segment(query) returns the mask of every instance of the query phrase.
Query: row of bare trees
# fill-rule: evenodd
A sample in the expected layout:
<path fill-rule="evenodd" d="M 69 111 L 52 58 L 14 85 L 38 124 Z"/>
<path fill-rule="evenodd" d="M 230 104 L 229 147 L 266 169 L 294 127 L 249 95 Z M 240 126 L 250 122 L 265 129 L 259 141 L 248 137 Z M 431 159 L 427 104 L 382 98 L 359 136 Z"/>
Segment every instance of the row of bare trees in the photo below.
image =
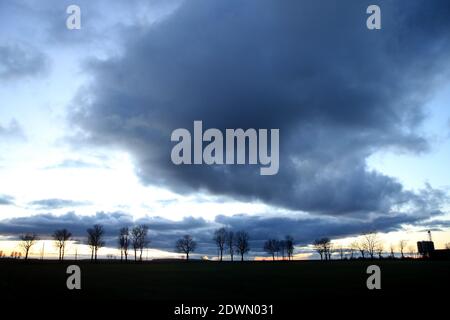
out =
<path fill-rule="evenodd" d="M 355 258 L 357 253 L 363 259 L 368 258 L 373 259 L 377 257 L 381 259 L 385 250 L 385 249 L 381 240 L 376 232 L 369 232 L 361 235 L 360 239 L 353 242 L 346 249 L 342 246 L 334 247 L 330 239 L 326 237 L 317 239 L 313 242 L 313 248 L 320 256 L 321 260 L 330 260 L 333 253 L 337 253 L 342 260 L 348 256 L 351 259 Z M 401 258 L 405 258 L 408 243 L 405 239 L 398 242 L 398 248 Z M 389 255 L 390 259 L 395 257 L 395 250 L 394 245 L 391 245 Z M 411 248 L 409 248 L 410 252 Z"/>
<path fill-rule="evenodd" d="M 129 250 L 132 248 L 134 252 L 134 261 L 142 261 L 143 250 L 149 245 L 148 232 L 149 228 L 145 225 L 138 225 L 131 228 L 125 227 L 120 229 L 118 239 L 118 244 L 122 260 L 128 261 Z M 235 232 L 222 228 L 215 231 L 213 239 L 218 247 L 220 261 L 223 261 L 223 256 L 226 251 L 229 253 L 232 262 L 235 254 L 239 255 L 243 262 L 244 256 L 250 251 L 249 234 L 245 231 L 239 231 Z M 105 229 L 101 224 L 96 224 L 92 227 L 87 229 L 87 244 L 91 251 L 91 261 L 97 261 L 99 249 L 105 245 Z M 59 253 L 58 260 L 64 260 L 67 243 L 72 237 L 72 233 L 65 229 L 55 230 L 52 236 Z M 175 248 L 177 252 L 185 254 L 188 261 L 189 255 L 197 249 L 197 243 L 190 235 L 186 235 L 176 241 Z M 289 237 L 282 241 L 274 240 L 274 252 L 281 252 L 284 258 L 286 252 L 289 259 L 292 257 L 293 247 L 293 240 Z M 21 236 L 21 246 L 24 250 L 25 254 L 25 260 L 28 259 L 28 255 L 31 248 L 40 238 L 34 233 L 28 233 Z"/>
<path fill-rule="evenodd" d="M 234 253 L 240 255 L 242 262 L 244 259 L 244 255 L 250 251 L 250 247 L 249 240 L 250 238 L 248 233 L 244 231 L 240 231 L 234 232 L 225 228 L 220 228 L 214 232 L 213 240 L 218 248 L 219 257 L 219 261 L 223 261 L 224 252 L 228 251 L 231 261 L 234 261 Z"/>
<path fill-rule="evenodd" d="M 72 234 L 65 229 L 57 230 L 52 235 L 55 242 L 55 246 L 59 249 L 59 260 L 63 260 L 64 258 L 65 249 L 67 241 L 71 238 Z M 23 250 L 25 254 L 23 259 L 27 260 L 29 255 L 30 250 L 33 245 L 35 245 L 39 238 L 36 233 L 27 233 L 20 236 L 20 246 Z"/>
<path fill-rule="evenodd" d="M 144 249 L 151 243 L 148 237 L 148 232 L 149 228 L 145 225 L 137 225 L 130 229 L 127 227 L 121 228 L 119 234 L 118 242 L 121 255 L 121 261 L 125 260 L 126 262 L 128 259 L 128 251 L 131 245 L 134 252 L 134 261 L 142 261 L 142 257 Z"/>
<path fill-rule="evenodd" d="M 88 234 L 88 244 L 92 249 L 92 255 L 90 259 L 97 258 L 97 252 L 100 247 L 104 245 L 102 238 L 104 233 L 103 227 L 100 225 L 95 225 L 94 227 L 87 230 Z M 60 229 L 55 231 L 52 235 L 54 242 L 59 254 L 58 257 L 59 260 L 64 260 L 66 246 L 68 241 L 71 240 L 72 233 L 65 229 Z M 34 233 L 27 233 L 20 236 L 20 246 L 23 250 L 25 254 L 23 259 L 27 260 L 29 255 L 30 250 L 36 243 L 39 239 L 38 235 Z"/>
<path fill-rule="evenodd" d="M 370 232 L 362 235 L 361 240 L 352 242 L 350 245 L 351 257 L 353 258 L 353 252 L 359 252 L 360 256 L 364 259 L 365 258 L 369 258 L 373 259 L 377 254 L 380 258 L 384 249 L 382 242 L 379 240 L 378 235 L 374 232 Z"/>
<path fill-rule="evenodd" d="M 250 251 L 250 247 L 249 240 L 250 238 L 248 233 L 244 231 L 239 231 L 235 232 L 228 230 L 224 228 L 220 228 L 214 232 L 213 240 L 216 245 L 218 250 L 219 261 L 223 261 L 223 257 L 226 252 L 228 252 L 230 256 L 230 260 L 234 262 L 234 255 L 236 254 L 240 256 L 242 261 L 244 260 L 244 256 Z M 189 260 L 189 254 L 195 251 L 197 247 L 197 243 L 190 235 L 186 235 L 176 241 L 175 248 L 176 252 L 182 253 L 186 255 L 186 260 Z"/>
<path fill-rule="evenodd" d="M 294 241 L 292 237 L 288 235 L 289 236 L 286 236 L 284 240 L 272 239 L 267 240 L 264 244 L 263 248 L 265 252 L 271 255 L 273 260 L 274 260 L 279 257 L 280 253 L 283 260 L 286 258 L 289 260 L 293 259 L 294 245 Z"/>
<path fill-rule="evenodd" d="M 326 237 L 317 239 L 313 243 L 313 247 L 320 256 L 321 260 L 330 260 L 333 253 L 338 253 L 343 260 L 348 254 L 351 260 L 357 252 L 361 258 L 382 258 L 384 247 L 376 232 L 363 233 L 360 239 L 351 243 L 349 247 L 334 247 L 330 239 Z M 245 231 L 234 232 L 225 228 L 219 228 L 214 233 L 213 240 L 217 247 L 219 261 L 223 261 L 224 254 L 228 253 L 232 262 L 235 254 L 240 256 L 240 260 L 244 261 L 244 256 L 250 251 L 249 234 Z M 130 247 L 134 251 L 134 261 L 142 261 L 143 250 L 149 245 L 148 233 L 149 229 L 147 225 L 137 225 L 131 228 L 125 227 L 119 230 L 118 243 L 122 260 L 128 261 Z M 270 239 L 265 242 L 263 248 L 274 260 L 280 256 L 284 259 L 293 260 L 294 242 L 292 236 L 286 236 L 284 240 Z M 91 260 L 97 260 L 99 249 L 105 245 L 105 230 L 102 225 L 97 224 L 87 230 L 87 243 L 91 251 Z M 54 232 L 52 236 L 59 253 L 58 260 L 64 260 L 67 242 L 72 239 L 72 233 L 65 229 L 59 229 Z M 186 235 L 176 241 L 175 250 L 186 255 L 186 260 L 190 259 L 189 255 L 197 249 L 197 243 L 190 235 Z M 24 260 L 28 259 L 30 249 L 40 238 L 34 233 L 26 233 L 20 237 L 21 241 L 20 245 L 24 252 Z M 408 244 L 407 240 L 401 240 L 398 245 L 400 256 L 404 259 Z M 394 245 L 390 246 L 390 257 L 394 258 Z"/>
<path fill-rule="evenodd" d="M 331 250 L 331 241 L 329 238 L 325 237 L 324 238 L 316 239 L 313 244 L 314 247 L 317 252 L 320 256 L 321 260 L 330 260 L 331 258 L 332 251 Z"/>
<path fill-rule="evenodd" d="M 59 260 L 64 260 L 66 246 L 68 241 L 71 239 L 72 235 L 66 228 L 56 230 L 52 235 L 54 242 L 59 254 L 58 257 Z M 95 225 L 93 229 L 88 229 L 88 244 L 93 248 L 95 248 L 95 251 L 93 249 L 93 257 L 95 252 L 95 258 L 97 255 L 98 248 L 104 244 L 101 239 L 103 235 L 103 228 L 99 225 Z M 37 234 L 33 233 L 27 233 L 20 236 L 20 246 L 24 251 L 25 255 L 24 259 L 27 261 L 31 247 L 36 244 L 37 241 L 40 240 Z"/>

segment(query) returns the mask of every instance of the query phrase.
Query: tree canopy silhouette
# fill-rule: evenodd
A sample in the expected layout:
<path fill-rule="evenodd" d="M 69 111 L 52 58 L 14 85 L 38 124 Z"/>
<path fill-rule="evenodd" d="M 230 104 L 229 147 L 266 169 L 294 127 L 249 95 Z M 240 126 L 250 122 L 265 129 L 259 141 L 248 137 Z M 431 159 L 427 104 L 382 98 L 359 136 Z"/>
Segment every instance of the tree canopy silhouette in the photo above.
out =
<path fill-rule="evenodd" d="M 88 244 L 91 249 L 91 261 L 95 260 L 96 262 L 98 253 L 99 248 L 103 247 L 105 243 L 103 240 L 104 234 L 105 232 L 103 226 L 99 224 L 95 224 L 92 228 L 87 229 L 88 237 Z"/>
<path fill-rule="evenodd" d="M 190 253 L 195 251 L 197 244 L 190 235 L 186 235 L 179 239 L 178 239 L 175 245 L 175 248 L 178 252 L 186 254 L 186 260 L 189 260 L 189 255 Z"/>
<path fill-rule="evenodd" d="M 38 236 L 34 233 L 26 233 L 20 237 L 21 241 L 20 245 L 23 249 L 25 252 L 25 260 L 29 259 L 28 258 L 30 248 L 35 244 L 37 240 L 39 240 Z"/>
<path fill-rule="evenodd" d="M 244 255 L 250 251 L 249 238 L 249 234 L 245 231 L 237 231 L 235 235 L 235 246 L 236 250 L 241 256 L 241 261 L 245 260 L 244 259 Z"/>
<path fill-rule="evenodd" d="M 64 258 L 66 243 L 71 238 L 72 234 L 66 229 L 59 229 L 61 230 L 56 230 L 53 234 L 53 238 L 55 242 L 55 244 L 59 251 L 59 260 L 64 260 Z"/>
<path fill-rule="evenodd" d="M 214 232 L 214 236 L 213 239 L 214 241 L 217 246 L 219 253 L 219 260 L 222 261 L 223 259 L 223 251 L 224 251 L 227 239 L 227 230 L 224 228 L 220 228 Z"/>
<path fill-rule="evenodd" d="M 142 261 L 142 256 L 144 248 L 150 243 L 150 241 L 147 237 L 148 231 L 148 226 L 144 225 L 138 225 L 134 227 L 133 227 L 131 231 L 131 240 L 134 251 L 135 261 L 137 261 L 137 253 L 139 250 L 139 261 Z"/>

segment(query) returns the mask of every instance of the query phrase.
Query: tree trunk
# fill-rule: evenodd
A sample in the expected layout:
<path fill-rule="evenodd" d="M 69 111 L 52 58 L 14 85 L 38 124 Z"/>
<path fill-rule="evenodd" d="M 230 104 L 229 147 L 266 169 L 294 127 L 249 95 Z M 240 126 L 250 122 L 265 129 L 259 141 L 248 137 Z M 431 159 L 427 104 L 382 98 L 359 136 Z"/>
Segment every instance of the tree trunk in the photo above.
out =
<path fill-rule="evenodd" d="M 25 260 L 29 259 L 28 258 L 29 249 L 26 249 Z"/>
<path fill-rule="evenodd" d="M 244 261 L 244 255 L 245 254 L 241 253 L 241 262 Z"/>
<path fill-rule="evenodd" d="M 186 253 L 186 260 L 189 260 L 189 253 Z"/>

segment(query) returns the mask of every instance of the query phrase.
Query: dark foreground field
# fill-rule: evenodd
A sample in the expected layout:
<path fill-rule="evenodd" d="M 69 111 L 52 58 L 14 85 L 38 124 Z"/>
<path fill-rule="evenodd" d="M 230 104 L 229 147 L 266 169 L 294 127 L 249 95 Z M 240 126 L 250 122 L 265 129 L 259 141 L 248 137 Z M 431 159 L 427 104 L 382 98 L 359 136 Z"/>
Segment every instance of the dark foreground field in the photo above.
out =
<path fill-rule="evenodd" d="M 0 288 L 3 296 L 9 299 L 20 299 L 31 296 L 35 298 L 88 299 L 138 299 L 184 301 L 273 301 L 290 299 L 294 300 L 303 297 L 337 297 L 344 298 L 348 296 L 389 296 L 416 297 L 420 295 L 440 295 L 447 291 L 450 278 L 450 261 L 340 261 L 322 262 L 318 261 L 221 263 L 196 261 L 184 262 L 179 261 L 135 263 L 68 261 L 61 263 L 53 261 L 14 261 L 0 260 Z M 82 272 L 82 289 L 69 291 L 66 287 L 66 267 L 71 264 L 78 264 Z M 371 264 L 379 265 L 381 269 L 381 290 L 369 291 L 366 286 L 366 267 Z"/>

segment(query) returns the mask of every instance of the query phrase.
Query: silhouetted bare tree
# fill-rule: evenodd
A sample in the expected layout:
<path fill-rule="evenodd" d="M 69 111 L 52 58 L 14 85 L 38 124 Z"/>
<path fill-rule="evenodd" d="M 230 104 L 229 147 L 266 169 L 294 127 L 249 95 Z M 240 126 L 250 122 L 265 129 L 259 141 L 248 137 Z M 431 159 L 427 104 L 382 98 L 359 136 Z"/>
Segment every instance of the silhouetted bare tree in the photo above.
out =
<path fill-rule="evenodd" d="M 404 258 L 404 251 L 406 248 L 408 242 L 405 240 L 400 240 L 399 243 L 399 247 L 401 255 L 401 258 Z"/>
<path fill-rule="evenodd" d="M 39 240 L 37 235 L 34 233 L 26 233 L 26 234 L 20 236 L 21 241 L 20 245 L 23 249 L 25 253 L 25 258 L 23 258 L 27 261 L 30 248 L 35 244 L 37 240 Z"/>
<path fill-rule="evenodd" d="M 356 251 L 359 251 L 360 255 L 364 260 L 365 258 L 366 252 L 366 248 L 365 243 L 362 239 L 361 241 L 355 241 L 351 243 L 351 247 Z"/>
<path fill-rule="evenodd" d="M 195 251 L 197 244 L 190 235 L 185 235 L 184 237 L 176 241 L 175 248 L 178 252 L 186 254 L 186 260 L 189 260 L 189 255 L 190 253 Z"/>
<path fill-rule="evenodd" d="M 293 259 L 294 245 L 294 240 L 291 236 L 287 235 L 285 238 L 285 241 L 284 241 L 286 249 L 288 260 L 289 260 Z"/>
<path fill-rule="evenodd" d="M 214 232 L 214 236 L 213 239 L 215 243 L 217 246 L 219 253 L 219 260 L 222 261 L 223 259 L 223 251 L 224 251 L 227 239 L 227 232 L 225 228 L 220 228 Z"/>
<path fill-rule="evenodd" d="M 390 257 L 393 258 L 395 257 L 394 250 L 394 245 L 391 244 L 390 247 Z"/>
<path fill-rule="evenodd" d="M 88 237 L 88 244 L 91 249 L 91 261 L 95 259 L 95 262 L 97 259 L 98 251 L 100 248 L 104 246 L 105 242 L 103 240 L 104 234 L 105 232 L 103 226 L 99 224 L 95 224 L 92 228 L 87 229 Z"/>
<path fill-rule="evenodd" d="M 371 258 L 372 260 L 374 257 L 374 253 L 375 255 L 376 248 L 379 243 L 379 241 L 377 233 L 373 231 L 363 234 L 364 244 L 363 242 L 365 250 L 367 251 Z"/>
<path fill-rule="evenodd" d="M 249 235 L 247 232 L 243 231 L 237 231 L 235 235 L 235 246 L 237 253 L 241 255 L 241 261 L 245 260 L 244 259 L 244 255 L 248 252 L 250 251 L 249 240 Z"/>
<path fill-rule="evenodd" d="M 337 251 L 339 254 L 341 260 L 343 260 L 345 256 L 345 249 L 341 244 L 338 248 L 337 246 Z"/>
<path fill-rule="evenodd" d="M 281 256 L 282 260 L 285 260 L 286 254 L 286 245 L 285 240 L 280 240 L 278 241 L 279 247 L 279 252 Z"/>
<path fill-rule="evenodd" d="M 382 257 L 382 255 L 384 248 L 383 244 L 380 242 L 378 242 L 375 247 L 375 252 L 378 256 L 380 260 Z"/>
<path fill-rule="evenodd" d="M 128 227 L 125 227 L 120 229 L 119 237 L 118 241 L 121 254 L 121 260 L 122 262 L 125 257 L 125 261 L 127 261 L 128 255 L 128 251 L 130 243 L 129 242 L 129 231 Z"/>
<path fill-rule="evenodd" d="M 64 228 L 65 229 L 56 230 L 53 234 L 53 238 L 55 242 L 56 247 L 59 249 L 59 260 L 64 260 L 65 251 L 66 243 L 70 239 L 72 235 L 68 230 Z"/>
<path fill-rule="evenodd" d="M 230 260 L 233 261 L 234 255 L 234 242 L 235 240 L 234 233 L 233 231 L 229 231 L 227 232 L 226 241 L 226 245 L 228 249 L 230 256 Z"/>
<path fill-rule="evenodd" d="M 321 241 L 321 239 L 315 239 L 313 243 L 314 250 L 320 255 L 321 260 L 323 260 L 324 250 Z"/>
<path fill-rule="evenodd" d="M 264 251 L 271 255 L 274 262 L 275 258 L 275 253 L 277 253 L 280 249 L 280 245 L 278 240 L 274 239 L 268 239 L 264 244 L 264 248 L 263 246 Z"/>
<path fill-rule="evenodd" d="M 332 254 L 336 251 L 334 247 L 332 242 L 330 241 L 327 248 L 326 252 L 327 256 L 327 260 L 331 260 L 332 258 Z"/>
<path fill-rule="evenodd" d="M 324 238 L 316 239 L 313 244 L 314 248 L 319 254 L 321 258 L 321 260 L 327 260 L 330 258 L 331 254 L 331 241 L 329 238 L 325 237 Z"/>
<path fill-rule="evenodd" d="M 141 252 L 140 253 L 139 260 L 142 261 L 142 254 L 144 249 L 149 243 L 150 242 L 147 237 L 148 231 L 148 227 L 144 225 L 138 225 L 133 228 L 131 232 L 131 237 L 133 249 L 134 249 L 135 261 L 137 260 L 137 251 Z"/>

